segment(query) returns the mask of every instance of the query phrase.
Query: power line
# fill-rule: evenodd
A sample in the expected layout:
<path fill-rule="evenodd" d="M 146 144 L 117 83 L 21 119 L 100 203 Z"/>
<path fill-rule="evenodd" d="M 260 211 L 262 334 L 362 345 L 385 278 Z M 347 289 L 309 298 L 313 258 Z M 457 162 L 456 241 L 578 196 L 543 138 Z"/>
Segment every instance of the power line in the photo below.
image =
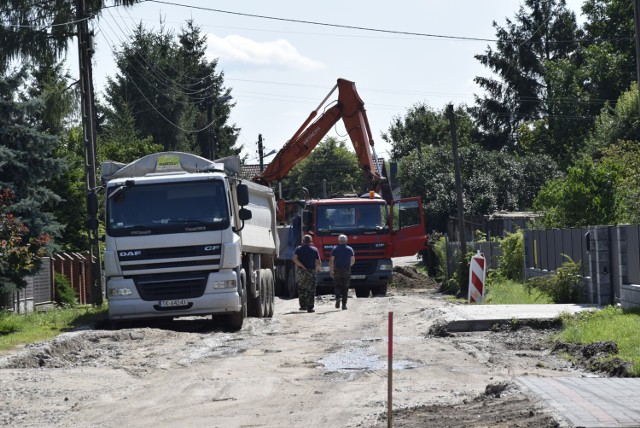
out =
<path fill-rule="evenodd" d="M 264 15 L 236 12 L 198 6 L 187 5 L 173 2 L 158 0 L 148 0 L 156 3 L 214 12 L 239 16 L 264 19 L 278 21 L 313 25 L 337 28 L 383 33 L 388 34 L 404 35 L 437 38 L 452 40 L 480 41 L 489 42 L 496 42 L 496 39 L 492 39 L 471 37 L 442 35 L 416 32 L 395 30 L 377 29 L 377 28 L 325 23 L 321 22 L 287 18 L 282 18 Z"/>
<path fill-rule="evenodd" d="M 265 15 L 238 12 L 212 8 L 202 7 L 161 0 L 148 0 L 146 1 L 162 4 L 212 12 L 239 16 L 269 20 L 327 27 L 380 33 L 387 34 L 414 36 L 447 40 L 472 41 L 490 42 L 494 43 L 502 40 L 488 38 L 465 36 L 446 35 L 440 34 L 415 32 L 402 30 L 392 30 L 369 27 L 338 24 L 290 18 L 283 18 Z M 559 44 L 559 43 L 596 42 L 620 40 L 633 40 L 633 37 L 619 37 L 621 38 L 599 39 L 583 39 L 561 40 L 549 40 L 548 43 Z M 515 44 L 520 44 L 521 42 L 514 41 Z"/>

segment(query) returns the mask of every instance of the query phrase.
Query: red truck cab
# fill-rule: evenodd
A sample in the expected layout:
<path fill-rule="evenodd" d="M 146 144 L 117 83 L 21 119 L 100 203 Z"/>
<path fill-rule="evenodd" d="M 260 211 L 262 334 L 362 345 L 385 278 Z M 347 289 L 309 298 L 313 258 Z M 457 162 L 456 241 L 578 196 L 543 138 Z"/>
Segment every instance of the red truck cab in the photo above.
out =
<path fill-rule="evenodd" d="M 301 228 L 303 233 L 312 235 L 314 245 L 319 249 L 322 265 L 322 272 L 317 275 L 317 284 L 320 289 L 333 290 L 333 282 L 330 276 L 328 264 L 332 249 L 338 244 L 338 237 L 343 234 L 347 236 L 349 245 L 354 249 L 356 262 L 352 268 L 351 287 L 355 289 L 356 297 L 366 297 L 370 295 L 386 295 L 388 284 L 392 281 L 393 257 L 408 256 L 414 255 L 425 247 L 426 239 L 422 204 L 419 197 L 396 200 L 389 203 L 372 193 L 359 197 L 308 200 L 304 203 Z"/>

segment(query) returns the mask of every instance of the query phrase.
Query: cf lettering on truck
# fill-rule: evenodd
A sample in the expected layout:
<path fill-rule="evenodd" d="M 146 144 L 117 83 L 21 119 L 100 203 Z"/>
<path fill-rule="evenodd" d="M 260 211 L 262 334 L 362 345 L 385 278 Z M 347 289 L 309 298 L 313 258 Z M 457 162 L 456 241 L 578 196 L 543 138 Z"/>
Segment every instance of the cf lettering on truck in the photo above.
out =
<path fill-rule="evenodd" d="M 246 316 L 272 317 L 274 309 L 274 268 L 279 246 L 276 230 L 276 205 L 273 191 L 269 187 L 240 179 L 240 158 L 231 157 L 213 161 L 191 154 L 178 152 L 164 152 L 146 156 L 126 165 L 111 161 L 102 164 L 101 177 L 106 193 L 105 222 L 106 226 L 104 268 L 109 319 L 114 326 L 125 320 L 198 316 L 211 316 L 220 321 L 231 331 L 240 330 Z"/>

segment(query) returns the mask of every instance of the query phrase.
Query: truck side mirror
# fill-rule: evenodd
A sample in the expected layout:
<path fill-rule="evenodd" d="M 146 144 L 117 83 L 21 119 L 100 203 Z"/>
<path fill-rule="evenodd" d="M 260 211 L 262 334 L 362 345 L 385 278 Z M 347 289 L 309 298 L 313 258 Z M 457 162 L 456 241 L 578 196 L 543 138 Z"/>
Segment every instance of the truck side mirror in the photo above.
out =
<path fill-rule="evenodd" d="M 312 223 L 313 221 L 313 213 L 309 211 L 304 211 L 303 214 L 303 224 L 308 225 Z"/>
<path fill-rule="evenodd" d="M 245 184 L 239 184 L 236 191 L 237 195 L 237 201 L 240 206 L 245 206 L 249 204 L 249 193 L 248 186 Z"/>
<path fill-rule="evenodd" d="M 252 214 L 251 210 L 245 208 L 241 208 L 239 211 L 239 216 L 240 220 L 244 221 L 249 220 L 252 218 Z"/>

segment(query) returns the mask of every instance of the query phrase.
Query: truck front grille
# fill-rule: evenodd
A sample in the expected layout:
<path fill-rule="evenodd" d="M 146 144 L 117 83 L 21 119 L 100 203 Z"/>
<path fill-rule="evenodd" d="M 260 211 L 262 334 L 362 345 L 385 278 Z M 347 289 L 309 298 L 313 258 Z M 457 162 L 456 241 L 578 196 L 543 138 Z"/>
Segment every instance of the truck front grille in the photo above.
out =
<path fill-rule="evenodd" d="M 194 269 L 201 270 L 205 269 L 215 271 L 219 269 L 221 256 L 221 245 L 199 245 L 197 246 L 157 248 L 136 250 L 124 250 L 118 252 L 118 257 L 123 275 L 135 275 L 136 272 L 181 268 L 181 269 L 193 267 Z"/>
<path fill-rule="evenodd" d="M 133 278 L 135 284 L 138 292 L 142 300 L 149 301 L 160 300 L 183 299 L 197 298 L 204 294 L 206 286 L 208 274 L 207 272 L 185 272 L 181 273 L 146 275 L 137 276 Z"/>
<path fill-rule="evenodd" d="M 375 273 L 377 264 L 377 260 L 358 260 L 356 257 L 356 263 L 352 266 L 351 271 L 351 275 L 370 275 Z"/>
<path fill-rule="evenodd" d="M 348 245 L 352 247 L 355 254 L 356 260 L 360 257 L 383 258 L 385 255 L 386 246 L 385 243 L 375 243 L 357 244 L 353 244 L 349 243 Z M 328 259 L 330 257 L 333 246 L 329 245 L 325 245 L 324 250 L 324 258 Z"/>

